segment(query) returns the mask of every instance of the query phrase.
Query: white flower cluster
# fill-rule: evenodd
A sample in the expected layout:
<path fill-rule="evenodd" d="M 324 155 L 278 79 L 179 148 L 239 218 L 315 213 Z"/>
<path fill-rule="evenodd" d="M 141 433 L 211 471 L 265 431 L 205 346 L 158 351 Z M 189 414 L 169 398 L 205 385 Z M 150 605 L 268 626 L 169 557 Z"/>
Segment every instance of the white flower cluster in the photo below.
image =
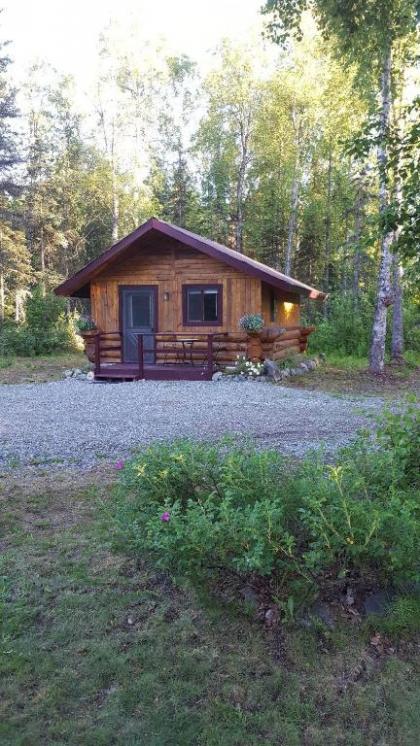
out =
<path fill-rule="evenodd" d="M 255 363 L 247 359 L 243 356 L 238 355 L 236 358 L 236 363 L 235 365 L 237 373 L 242 376 L 255 377 L 262 375 L 264 367 L 262 363 Z"/>

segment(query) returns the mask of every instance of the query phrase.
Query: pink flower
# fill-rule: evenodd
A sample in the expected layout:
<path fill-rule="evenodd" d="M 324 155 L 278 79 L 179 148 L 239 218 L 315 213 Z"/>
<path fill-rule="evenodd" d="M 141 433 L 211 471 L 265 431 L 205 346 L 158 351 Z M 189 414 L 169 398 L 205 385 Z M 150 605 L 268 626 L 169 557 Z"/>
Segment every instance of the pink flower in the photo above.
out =
<path fill-rule="evenodd" d="M 164 522 L 169 522 L 170 520 L 170 514 L 169 512 L 165 512 L 160 516 L 160 520 Z"/>
<path fill-rule="evenodd" d="M 124 461 L 121 459 L 120 459 L 115 462 L 114 467 L 116 470 L 120 470 L 124 468 Z"/>

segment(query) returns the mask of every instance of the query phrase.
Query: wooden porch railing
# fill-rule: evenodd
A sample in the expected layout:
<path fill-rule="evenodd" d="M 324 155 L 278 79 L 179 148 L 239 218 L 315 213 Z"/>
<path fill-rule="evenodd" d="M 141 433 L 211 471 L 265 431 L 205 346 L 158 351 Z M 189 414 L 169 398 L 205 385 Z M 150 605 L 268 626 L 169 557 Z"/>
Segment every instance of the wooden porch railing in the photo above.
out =
<path fill-rule="evenodd" d="M 125 363 L 131 367 L 137 366 L 137 376 L 143 380 L 145 367 L 149 365 L 181 365 L 201 367 L 206 370 L 210 378 L 214 370 L 215 361 L 214 334 L 194 334 L 189 337 L 186 333 L 161 332 L 152 334 L 136 334 L 138 359 L 135 363 Z M 106 355 L 111 352 L 120 351 L 122 358 L 123 348 L 122 332 L 117 331 L 98 332 L 95 337 L 95 375 L 99 375 Z M 103 351 L 101 343 L 111 336 L 120 336 L 120 344 L 108 346 Z M 145 336 L 154 338 L 154 344 L 146 346 L 144 340 Z M 154 363 L 148 363 L 145 359 L 145 355 L 153 355 Z M 126 364 L 121 361 L 115 364 L 120 366 Z M 167 361 L 171 355 L 172 359 Z"/>

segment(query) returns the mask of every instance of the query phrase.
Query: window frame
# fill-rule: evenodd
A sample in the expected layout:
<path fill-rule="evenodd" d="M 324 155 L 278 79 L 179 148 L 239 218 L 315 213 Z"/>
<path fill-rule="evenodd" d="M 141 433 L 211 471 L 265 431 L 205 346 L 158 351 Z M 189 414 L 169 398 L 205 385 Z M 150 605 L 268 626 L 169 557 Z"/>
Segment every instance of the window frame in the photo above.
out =
<path fill-rule="evenodd" d="M 277 295 L 274 290 L 274 289 L 271 288 L 270 293 L 270 320 L 272 323 L 277 321 L 278 317 L 278 299 Z"/>
<path fill-rule="evenodd" d="M 204 327 L 221 326 L 223 323 L 223 285 L 215 283 L 203 284 L 185 284 L 182 286 L 183 306 L 183 326 Z M 217 319 L 213 321 L 207 321 L 203 320 L 195 321 L 188 320 L 188 293 L 190 290 L 201 291 L 203 294 L 205 290 L 217 290 Z"/>

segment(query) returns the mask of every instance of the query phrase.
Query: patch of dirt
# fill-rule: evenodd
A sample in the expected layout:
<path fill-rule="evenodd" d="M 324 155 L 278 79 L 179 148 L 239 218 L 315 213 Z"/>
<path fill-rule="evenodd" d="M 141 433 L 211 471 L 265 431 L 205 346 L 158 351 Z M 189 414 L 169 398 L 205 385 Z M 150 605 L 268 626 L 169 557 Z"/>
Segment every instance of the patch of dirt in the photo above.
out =
<path fill-rule="evenodd" d="M 59 380 L 63 378 L 64 371 L 69 368 L 91 369 L 85 356 L 81 353 L 70 353 L 65 355 L 25 358 L 27 357 L 17 358 L 9 361 L 5 359 L 0 359 L 0 384 L 11 385 L 19 384 L 42 383 Z"/>

